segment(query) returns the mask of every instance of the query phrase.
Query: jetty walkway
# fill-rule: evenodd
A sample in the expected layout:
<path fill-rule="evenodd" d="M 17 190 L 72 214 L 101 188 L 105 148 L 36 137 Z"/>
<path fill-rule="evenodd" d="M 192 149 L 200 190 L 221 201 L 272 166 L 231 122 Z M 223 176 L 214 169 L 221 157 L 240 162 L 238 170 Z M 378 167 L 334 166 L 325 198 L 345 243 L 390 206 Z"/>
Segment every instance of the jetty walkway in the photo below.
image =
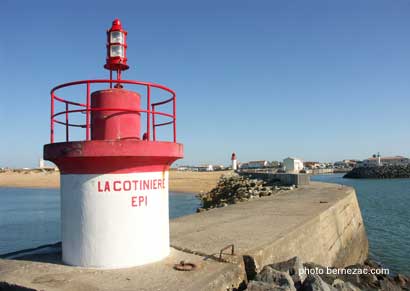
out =
<path fill-rule="evenodd" d="M 246 269 L 253 268 L 257 269 L 267 264 L 298 256 L 305 262 L 311 261 L 322 265 L 339 267 L 362 262 L 367 257 L 368 242 L 360 210 L 354 189 L 342 185 L 313 182 L 311 184 L 273 196 L 264 197 L 171 220 L 170 226 L 172 247 L 170 256 L 163 261 L 139 267 L 113 270 L 88 269 L 63 265 L 60 261 L 61 253 L 30 254 L 17 259 L 0 259 L 0 280 L 40 290 L 147 290 L 227 290 L 227 288 L 236 287 L 246 278 Z M 182 262 L 196 265 L 192 271 L 176 271 L 174 265 Z"/>

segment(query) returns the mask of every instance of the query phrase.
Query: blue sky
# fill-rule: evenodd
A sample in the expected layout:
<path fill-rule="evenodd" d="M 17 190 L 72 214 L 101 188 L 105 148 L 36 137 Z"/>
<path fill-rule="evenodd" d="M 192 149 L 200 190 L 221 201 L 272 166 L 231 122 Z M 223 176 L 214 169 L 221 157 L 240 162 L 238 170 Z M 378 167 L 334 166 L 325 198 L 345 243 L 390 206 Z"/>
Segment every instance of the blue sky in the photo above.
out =
<path fill-rule="evenodd" d="M 49 141 L 49 91 L 55 85 L 75 80 L 105 78 L 108 72 L 102 68 L 105 61 L 105 32 L 114 18 L 119 17 L 128 33 L 128 56 L 131 69 L 125 72 L 124 78 L 161 83 L 175 90 L 178 98 L 178 140 L 185 145 L 185 159 L 177 163 L 228 163 L 232 151 L 236 152 L 240 161 L 259 159 L 280 160 L 287 156 L 297 156 L 307 160 L 333 161 L 348 158 L 365 158 L 376 152 L 386 155 L 397 154 L 410 156 L 410 40 L 410 1 L 398 1 L 359 0 L 329 1 L 112 1 L 17 1 L 3 0 L 0 12 L 3 30 L 0 46 L 0 131 L 2 138 L 0 145 L 0 166 L 22 167 L 36 165 L 42 154 L 42 146 Z"/>

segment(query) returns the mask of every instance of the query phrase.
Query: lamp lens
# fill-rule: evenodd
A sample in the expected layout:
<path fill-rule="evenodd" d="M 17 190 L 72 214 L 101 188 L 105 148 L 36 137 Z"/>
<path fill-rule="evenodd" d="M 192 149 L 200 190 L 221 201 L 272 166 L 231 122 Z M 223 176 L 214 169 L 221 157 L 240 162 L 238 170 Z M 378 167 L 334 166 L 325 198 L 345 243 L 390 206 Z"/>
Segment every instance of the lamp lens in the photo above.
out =
<path fill-rule="evenodd" d="M 124 53 L 123 46 L 119 45 L 113 45 L 111 46 L 110 47 L 110 57 L 124 57 Z"/>
<path fill-rule="evenodd" d="M 123 44 L 124 40 L 123 35 L 123 33 L 119 31 L 112 31 L 110 35 L 110 43 L 119 43 Z"/>

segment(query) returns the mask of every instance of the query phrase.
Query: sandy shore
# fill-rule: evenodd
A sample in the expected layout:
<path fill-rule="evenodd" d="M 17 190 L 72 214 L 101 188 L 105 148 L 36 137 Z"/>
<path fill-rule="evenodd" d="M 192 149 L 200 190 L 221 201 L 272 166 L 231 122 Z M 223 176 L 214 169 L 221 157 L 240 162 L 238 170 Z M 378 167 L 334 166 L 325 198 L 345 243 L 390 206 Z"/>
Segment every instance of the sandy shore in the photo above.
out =
<path fill-rule="evenodd" d="M 217 182 L 221 176 L 221 175 L 231 173 L 231 171 L 202 172 L 190 172 L 170 171 L 170 191 L 181 192 L 197 193 L 202 192 L 207 192 L 216 186 Z"/>
<path fill-rule="evenodd" d="M 216 172 L 188 172 L 170 171 L 170 191 L 189 193 L 198 193 L 202 191 L 206 192 L 212 189 L 216 184 L 220 176 L 229 172 L 222 171 Z M 52 172 L 48 173 L 38 172 L 24 171 L 19 173 L 15 172 L 10 172 L 0 173 L 0 187 L 11 187 L 34 188 L 59 188 L 60 181 L 59 180 L 59 172 Z"/>
<path fill-rule="evenodd" d="M 59 188 L 60 185 L 59 174 L 58 172 L 51 172 L 47 173 L 39 172 L 25 171 L 20 172 L 10 172 L 0 173 L 0 187 L 35 188 Z"/>

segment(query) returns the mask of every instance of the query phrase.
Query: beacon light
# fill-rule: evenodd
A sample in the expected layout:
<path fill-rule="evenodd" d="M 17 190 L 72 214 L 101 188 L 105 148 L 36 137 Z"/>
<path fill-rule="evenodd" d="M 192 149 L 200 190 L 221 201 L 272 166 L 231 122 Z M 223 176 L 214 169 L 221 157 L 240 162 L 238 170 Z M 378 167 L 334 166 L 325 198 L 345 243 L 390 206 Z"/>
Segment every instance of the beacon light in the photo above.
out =
<path fill-rule="evenodd" d="M 111 31 L 110 36 L 110 43 L 117 43 L 124 44 L 124 39 L 123 32 L 119 31 Z"/>
<path fill-rule="evenodd" d="M 121 79 L 121 71 L 128 69 L 126 54 L 127 45 L 126 40 L 127 32 L 123 29 L 120 21 L 116 18 L 107 32 L 107 54 L 105 68 L 110 71 L 110 78 L 106 80 L 101 79 L 77 81 L 56 86 L 51 91 L 50 143 L 44 146 L 44 158 L 56 164 L 60 172 L 62 261 L 69 265 L 93 268 L 113 269 L 138 266 L 162 260 L 170 254 L 169 221 L 169 168 L 174 161 L 183 157 L 183 145 L 178 143 L 176 137 L 176 92 L 162 85 L 146 82 Z M 60 95 L 60 88 L 73 87 L 86 89 L 83 99 L 75 102 Z M 173 140 L 157 138 L 156 129 L 163 126 L 171 128 L 173 133 Z M 85 128 L 85 139 L 73 140 L 70 134 L 72 128 Z M 65 126 L 65 139 L 55 141 L 55 126 Z M 161 91 L 163 96 L 154 102 L 150 92 L 154 89 Z M 77 116 L 85 112 L 85 123 L 77 123 Z M 113 71 L 118 75 L 114 81 L 112 75 Z M 102 84 L 108 85 L 106 89 L 100 88 Z M 57 108 L 65 108 L 60 112 L 56 112 Z M 93 85 L 98 86 L 98 90 L 93 90 Z M 165 118 L 166 122 L 157 122 Z"/>
<path fill-rule="evenodd" d="M 113 57 L 118 57 L 123 58 L 124 56 L 124 51 L 122 46 L 120 45 L 111 45 L 110 48 L 110 55 L 111 59 Z"/>
<path fill-rule="evenodd" d="M 106 63 L 104 67 L 112 72 L 113 71 L 117 71 L 117 75 L 121 70 L 126 70 L 130 67 L 127 64 L 126 52 L 127 46 L 126 40 L 127 32 L 123 28 L 121 23 L 119 19 L 115 19 L 112 24 L 112 26 L 107 32 L 107 54 Z"/>

